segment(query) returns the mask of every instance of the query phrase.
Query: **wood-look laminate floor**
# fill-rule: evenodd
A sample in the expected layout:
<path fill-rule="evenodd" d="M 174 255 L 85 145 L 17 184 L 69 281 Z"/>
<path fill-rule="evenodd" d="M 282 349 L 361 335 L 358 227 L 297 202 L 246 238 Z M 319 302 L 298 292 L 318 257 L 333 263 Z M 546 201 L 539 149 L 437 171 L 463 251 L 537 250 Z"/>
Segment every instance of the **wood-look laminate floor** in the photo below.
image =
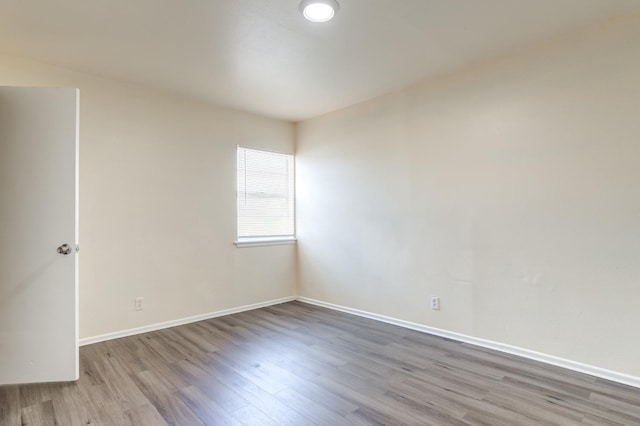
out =
<path fill-rule="evenodd" d="M 202 425 L 370 425 L 640 425 L 640 390 L 528 360 L 366 319 L 297 302 L 280 305 L 82 347 L 80 380 L 74 383 L 0 387 L 0 425 L 33 425 L 46 424 L 69 425 Z"/>

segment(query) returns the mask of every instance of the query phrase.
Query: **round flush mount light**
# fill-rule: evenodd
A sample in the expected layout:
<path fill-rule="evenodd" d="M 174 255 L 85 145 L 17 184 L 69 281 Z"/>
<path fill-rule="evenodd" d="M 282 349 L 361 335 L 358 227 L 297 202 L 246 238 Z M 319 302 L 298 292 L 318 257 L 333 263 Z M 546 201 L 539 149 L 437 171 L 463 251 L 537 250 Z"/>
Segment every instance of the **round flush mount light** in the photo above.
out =
<path fill-rule="evenodd" d="M 312 22 L 326 22 L 332 19 L 339 9 L 339 5 L 336 0 L 303 0 L 300 4 L 299 9 L 306 19 Z"/>

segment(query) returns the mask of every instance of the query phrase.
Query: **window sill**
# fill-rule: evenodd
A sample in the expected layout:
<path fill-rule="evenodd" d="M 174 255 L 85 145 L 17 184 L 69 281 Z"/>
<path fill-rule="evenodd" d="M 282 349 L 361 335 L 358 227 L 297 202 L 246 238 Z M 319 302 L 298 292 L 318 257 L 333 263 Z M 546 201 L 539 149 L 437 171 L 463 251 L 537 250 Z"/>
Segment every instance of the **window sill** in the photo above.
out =
<path fill-rule="evenodd" d="M 297 239 L 294 237 L 284 237 L 280 238 L 247 238 L 237 241 L 236 240 L 234 244 L 239 248 L 254 247 L 266 246 L 279 245 L 285 245 L 296 244 Z"/>

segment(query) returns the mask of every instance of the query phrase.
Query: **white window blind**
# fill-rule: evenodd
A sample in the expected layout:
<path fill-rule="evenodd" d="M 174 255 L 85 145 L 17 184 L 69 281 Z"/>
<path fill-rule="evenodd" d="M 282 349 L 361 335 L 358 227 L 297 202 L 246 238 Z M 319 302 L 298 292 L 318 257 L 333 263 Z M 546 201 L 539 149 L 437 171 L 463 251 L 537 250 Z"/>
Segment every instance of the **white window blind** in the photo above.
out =
<path fill-rule="evenodd" d="M 278 239 L 293 238 L 294 234 L 294 157 L 290 155 L 269 152 L 238 147 L 237 154 L 238 242 L 260 239 Z"/>

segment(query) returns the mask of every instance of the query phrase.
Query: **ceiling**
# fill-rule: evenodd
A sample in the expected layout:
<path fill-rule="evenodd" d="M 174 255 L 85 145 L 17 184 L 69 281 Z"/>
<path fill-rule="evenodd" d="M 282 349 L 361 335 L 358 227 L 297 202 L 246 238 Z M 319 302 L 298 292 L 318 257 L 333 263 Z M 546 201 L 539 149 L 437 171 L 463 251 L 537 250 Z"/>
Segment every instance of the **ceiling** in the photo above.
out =
<path fill-rule="evenodd" d="M 0 52 L 31 58 L 95 74 L 138 83 L 216 104 L 291 121 L 303 120 L 408 86 L 492 56 L 585 27 L 612 17 L 640 10 L 640 0 L 338 0 L 341 7 L 334 20 L 325 24 L 310 23 L 304 20 L 298 10 L 298 0 L 0 0 Z"/>

